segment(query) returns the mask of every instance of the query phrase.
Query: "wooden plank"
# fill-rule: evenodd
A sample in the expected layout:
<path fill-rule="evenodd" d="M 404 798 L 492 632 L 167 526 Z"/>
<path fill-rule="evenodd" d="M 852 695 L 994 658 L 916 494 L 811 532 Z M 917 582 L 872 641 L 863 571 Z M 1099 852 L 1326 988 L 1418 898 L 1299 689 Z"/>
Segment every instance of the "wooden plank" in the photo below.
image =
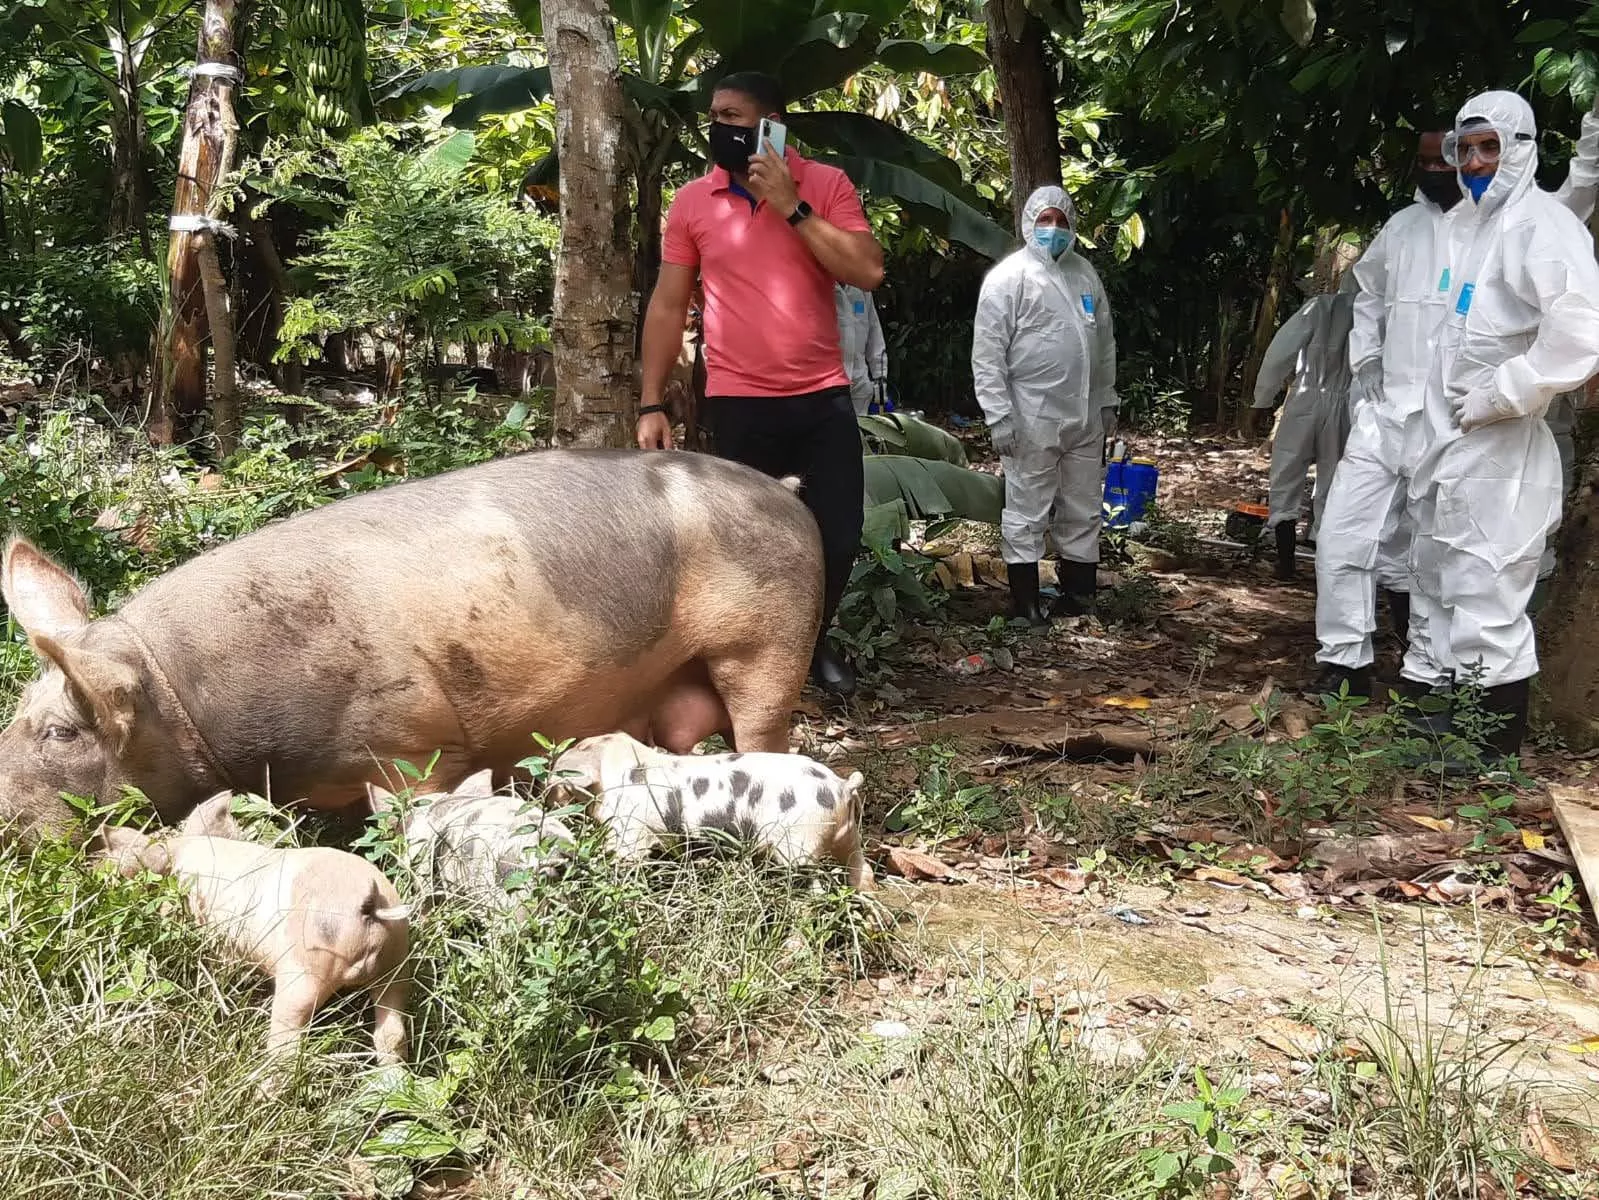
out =
<path fill-rule="evenodd" d="M 1592 906 L 1599 912 L 1599 793 L 1589 790 L 1559 785 L 1551 785 L 1552 806 L 1578 870 L 1579 876 Z"/>

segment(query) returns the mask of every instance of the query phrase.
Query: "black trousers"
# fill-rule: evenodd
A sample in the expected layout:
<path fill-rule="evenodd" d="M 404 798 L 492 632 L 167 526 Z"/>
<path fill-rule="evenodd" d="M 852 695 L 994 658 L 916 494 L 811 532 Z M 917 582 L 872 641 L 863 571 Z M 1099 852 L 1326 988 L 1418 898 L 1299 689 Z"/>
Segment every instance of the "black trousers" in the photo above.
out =
<path fill-rule="evenodd" d="M 718 456 L 748 465 L 774 477 L 797 475 L 804 481 L 800 496 L 817 520 L 823 546 L 825 574 L 823 631 L 828 627 L 843 595 L 859 549 L 863 523 L 864 474 L 860 436 L 851 397 L 847 386 L 802 395 L 779 397 L 706 397 L 707 421 Z"/>

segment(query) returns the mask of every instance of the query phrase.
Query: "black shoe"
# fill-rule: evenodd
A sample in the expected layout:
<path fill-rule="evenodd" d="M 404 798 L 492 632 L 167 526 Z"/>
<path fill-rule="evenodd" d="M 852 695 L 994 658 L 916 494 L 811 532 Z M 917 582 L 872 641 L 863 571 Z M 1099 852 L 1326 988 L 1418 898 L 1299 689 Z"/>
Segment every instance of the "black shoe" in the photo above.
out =
<path fill-rule="evenodd" d="M 1388 610 L 1393 630 L 1404 649 L 1408 651 L 1408 631 L 1410 611 L 1410 593 L 1385 589 L 1383 593 L 1387 599 Z"/>
<path fill-rule="evenodd" d="M 1296 578 L 1296 522 L 1284 521 L 1274 527 L 1276 554 L 1275 575 L 1278 580 L 1288 581 Z"/>
<path fill-rule="evenodd" d="M 1371 698 L 1372 692 L 1372 680 L 1371 667 L 1348 668 L 1326 663 L 1307 691 L 1314 700 L 1326 695 L 1338 696 L 1342 687 L 1347 683 L 1347 694 L 1351 697 Z"/>
<path fill-rule="evenodd" d="M 1034 624 L 1048 624 L 1048 614 L 1041 601 L 1039 594 L 1039 563 L 1006 563 L 1007 577 L 1012 599 L 1012 618 L 1027 621 Z"/>
<path fill-rule="evenodd" d="M 855 694 L 857 684 L 856 674 L 847 660 L 834 649 L 828 641 L 824 632 L 813 653 L 810 675 L 812 683 L 825 692 L 844 699 Z"/>
<path fill-rule="evenodd" d="M 1056 560 L 1056 566 L 1059 592 L 1061 596 L 1060 611 L 1067 615 L 1078 616 L 1091 614 L 1094 610 L 1097 587 L 1098 564 L 1061 560 Z"/>
<path fill-rule="evenodd" d="M 1484 712 L 1497 714 L 1504 720 L 1499 728 L 1486 736 L 1482 748 L 1485 761 L 1490 765 L 1498 765 L 1506 759 L 1519 756 L 1522 744 L 1527 734 L 1530 702 L 1530 678 L 1490 688 L 1484 691 L 1481 706 Z"/>
<path fill-rule="evenodd" d="M 1446 690 L 1402 677 L 1396 690 L 1403 707 L 1401 711 L 1402 719 L 1414 735 L 1436 743 L 1452 731 L 1452 711 Z M 1389 593 L 1402 596 L 1404 593 Z"/>

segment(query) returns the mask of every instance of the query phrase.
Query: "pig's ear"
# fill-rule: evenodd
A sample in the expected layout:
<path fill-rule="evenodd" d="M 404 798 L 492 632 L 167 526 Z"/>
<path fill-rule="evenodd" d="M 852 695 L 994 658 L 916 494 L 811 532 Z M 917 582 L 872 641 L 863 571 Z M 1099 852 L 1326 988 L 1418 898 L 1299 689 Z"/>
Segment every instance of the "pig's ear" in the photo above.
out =
<path fill-rule="evenodd" d="M 146 834 L 130 828 L 117 826 L 104 826 L 99 830 L 91 844 L 91 851 L 96 858 L 113 863 L 118 873 L 129 878 L 148 868 L 158 874 L 165 874 L 170 867 L 170 856 L 163 847 Z"/>
<path fill-rule="evenodd" d="M 453 789 L 453 795 L 464 797 L 478 797 L 493 795 L 493 773 L 491 768 L 485 768 L 464 780 Z"/>
<path fill-rule="evenodd" d="M 232 794 L 229 790 L 216 794 L 194 809 L 179 827 L 185 836 L 207 836 L 223 840 L 245 840 L 243 832 L 231 812 Z"/>
<path fill-rule="evenodd" d="M 120 755 L 125 748 L 133 727 L 141 684 L 138 672 L 128 664 L 101 654 L 67 646 L 42 633 L 35 633 L 32 638 L 35 649 L 64 673 L 74 699 L 85 714 L 91 717 L 113 755 Z"/>
<path fill-rule="evenodd" d="M 90 618 L 87 594 L 78 581 L 25 538 L 13 536 L 6 546 L 0 570 L 0 590 L 9 609 L 19 624 L 29 633 L 58 638 L 87 624 Z"/>

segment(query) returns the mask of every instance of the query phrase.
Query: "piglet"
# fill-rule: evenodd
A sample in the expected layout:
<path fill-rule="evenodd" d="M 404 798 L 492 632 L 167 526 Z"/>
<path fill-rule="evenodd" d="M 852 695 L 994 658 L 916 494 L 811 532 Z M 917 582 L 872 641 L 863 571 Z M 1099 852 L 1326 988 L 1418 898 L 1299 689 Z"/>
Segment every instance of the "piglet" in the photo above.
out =
<path fill-rule="evenodd" d="M 406 1050 L 405 1013 L 409 982 L 403 968 L 408 949 L 409 913 L 393 886 L 371 862 L 333 848 L 274 848 L 247 841 L 230 812 L 230 796 L 224 792 L 197 808 L 174 835 L 152 837 L 128 828 L 109 827 L 100 833 L 106 855 L 126 878 L 145 870 L 176 877 L 186 885 L 189 910 L 201 925 L 217 932 L 231 949 L 272 975 L 275 984 L 267 1049 L 269 1065 L 277 1066 L 293 1055 L 314 1013 L 337 992 L 357 987 L 370 990 L 374 1004 L 374 1046 L 383 1063 L 403 1062 Z"/>
<path fill-rule="evenodd" d="M 576 839 L 565 825 L 512 795 L 495 795 L 489 769 L 470 777 L 448 794 L 422 796 L 404 815 L 402 827 L 409 856 L 429 899 L 446 895 L 478 904 L 492 911 L 525 914 L 514 893 L 506 890 L 507 879 L 521 871 L 552 875 Z M 375 785 L 368 785 L 368 796 L 375 812 L 392 811 L 397 801 L 393 794 Z"/>
<path fill-rule="evenodd" d="M 574 787 L 590 794 L 589 814 L 607 824 L 617 856 L 631 860 L 641 859 L 666 838 L 710 830 L 721 831 L 768 851 L 785 865 L 830 858 L 846 866 L 850 884 L 859 890 L 869 890 L 875 881 L 862 849 L 858 792 L 864 777 L 857 771 L 845 779 L 807 757 L 776 753 L 735 753 L 719 755 L 673 755 L 645 745 L 623 732 L 581 740 L 561 755 L 554 764 L 556 795 Z"/>

